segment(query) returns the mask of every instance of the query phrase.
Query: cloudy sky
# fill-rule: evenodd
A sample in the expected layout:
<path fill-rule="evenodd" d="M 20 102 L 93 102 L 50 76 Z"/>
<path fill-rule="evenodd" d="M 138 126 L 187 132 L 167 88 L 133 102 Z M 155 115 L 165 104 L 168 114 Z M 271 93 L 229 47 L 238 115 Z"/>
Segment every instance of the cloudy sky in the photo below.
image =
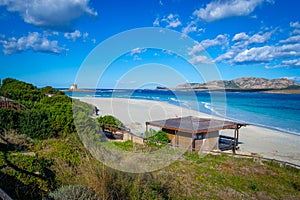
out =
<path fill-rule="evenodd" d="M 106 71 L 100 87 L 114 88 L 118 84 L 125 84 L 119 87 L 129 87 L 147 74 L 151 78 L 158 74 L 158 70 L 166 77 L 171 67 L 182 75 L 183 79 L 177 81 L 170 77 L 170 87 L 180 83 L 184 80 L 191 82 L 200 82 L 204 80 L 194 74 L 192 65 L 210 64 L 216 67 L 222 79 L 227 80 L 247 76 L 271 78 L 280 78 L 285 77 L 296 80 L 300 80 L 300 1 L 296 0 L 171 0 L 77 0 L 0 0 L 0 79 L 11 77 L 34 83 L 39 86 L 51 85 L 55 87 L 67 87 L 75 81 L 78 71 L 90 52 L 100 44 L 115 35 L 128 30 L 146 27 L 154 27 L 163 30 L 170 29 L 178 32 L 183 40 L 187 38 L 194 40 L 193 46 L 186 47 L 186 55 L 190 56 L 186 60 L 166 49 L 154 50 L 137 46 L 126 54 L 120 56 L 110 65 L 114 66 Z M 127 72 L 140 65 L 145 66 L 145 70 L 137 70 L 121 80 Z M 117 45 L 125 45 L 127 41 L 121 42 Z M 100 60 L 105 55 L 99 55 Z"/>

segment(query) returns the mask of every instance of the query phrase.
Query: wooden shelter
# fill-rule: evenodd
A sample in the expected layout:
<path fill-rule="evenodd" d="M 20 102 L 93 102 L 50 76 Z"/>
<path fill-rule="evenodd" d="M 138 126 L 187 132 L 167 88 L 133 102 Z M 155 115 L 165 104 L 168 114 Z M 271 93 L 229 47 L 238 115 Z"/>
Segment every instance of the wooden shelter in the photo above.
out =
<path fill-rule="evenodd" d="M 187 148 L 193 151 L 209 151 L 219 148 L 219 142 L 220 138 L 219 131 L 226 129 L 234 129 L 234 137 L 225 136 L 225 139 L 231 138 L 233 142 L 232 144 L 233 148 L 232 147 L 234 154 L 238 143 L 239 133 L 239 129 L 247 124 L 236 122 L 224 120 L 220 120 L 209 118 L 201 118 L 190 116 L 186 117 L 182 117 L 146 122 L 146 128 L 148 132 L 148 126 L 152 126 L 161 128 L 164 132 L 168 133 L 172 145 L 178 147 Z"/>

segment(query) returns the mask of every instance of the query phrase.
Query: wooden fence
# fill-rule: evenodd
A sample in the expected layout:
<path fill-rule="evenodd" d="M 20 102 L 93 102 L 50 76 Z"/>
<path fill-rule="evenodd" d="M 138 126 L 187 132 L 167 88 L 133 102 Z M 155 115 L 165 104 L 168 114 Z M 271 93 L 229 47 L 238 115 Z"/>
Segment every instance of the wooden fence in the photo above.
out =
<path fill-rule="evenodd" d="M 283 161 L 272 158 L 268 158 L 260 156 L 256 154 L 250 155 L 246 154 L 242 154 L 238 153 L 239 154 L 235 154 L 228 152 L 216 151 L 212 151 L 211 154 L 224 154 L 238 158 L 247 158 L 252 159 L 256 162 L 260 162 L 265 161 L 274 162 L 278 164 L 283 167 L 291 167 L 296 169 L 300 169 L 300 165 L 292 163 L 287 161 Z"/>
<path fill-rule="evenodd" d="M 0 199 L 5 200 L 12 200 L 12 198 L 10 198 L 0 187 Z"/>

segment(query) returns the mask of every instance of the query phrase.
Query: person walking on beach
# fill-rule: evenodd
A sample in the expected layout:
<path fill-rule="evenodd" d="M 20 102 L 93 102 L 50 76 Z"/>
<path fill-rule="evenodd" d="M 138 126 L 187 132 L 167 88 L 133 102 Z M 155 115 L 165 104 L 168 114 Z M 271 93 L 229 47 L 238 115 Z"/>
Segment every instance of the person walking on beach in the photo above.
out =
<path fill-rule="evenodd" d="M 99 114 L 98 115 L 99 110 L 95 105 L 94 112 L 95 110 L 95 115 L 98 116 Z"/>

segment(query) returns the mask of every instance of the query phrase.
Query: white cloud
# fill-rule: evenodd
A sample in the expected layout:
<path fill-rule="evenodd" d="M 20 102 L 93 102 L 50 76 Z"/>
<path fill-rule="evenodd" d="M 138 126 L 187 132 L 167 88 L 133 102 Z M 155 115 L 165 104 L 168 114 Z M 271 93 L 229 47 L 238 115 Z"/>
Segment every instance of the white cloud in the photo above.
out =
<path fill-rule="evenodd" d="M 296 43 L 297 44 L 288 44 L 276 47 L 276 57 L 279 58 L 287 58 L 296 56 L 300 56 L 300 44 Z"/>
<path fill-rule="evenodd" d="M 58 36 L 59 34 L 60 33 L 56 31 L 52 31 L 46 30 L 47 31 L 43 31 L 43 35 L 44 37 L 53 36 Z"/>
<path fill-rule="evenodd" d="M 222 54 L 215 59 L 214 62 L 219 62 L 228 61 L 232 59 L 236 54 L 236 53 L 235 51 L 231 49 L 232 50 L 227 51 L 226 53 Z"/>
<path fill-rule="evenodd" d="M 54 40 L 52 41 L 48 40 L 45 36 L 42 35 L 37 32 L 31 32 L 26 36 L 21 37 L 18 39 L 13 37 L 6 40 L 2 40 L 1 42 L 3 46 L 3 53 L 9 55 L 7 54 L 11 54 L 25 51 L 30 49 L 36 52 L 41 52 L 59 54 L 66 50 L 65 48 L 61 47 L 58 45 L 58 41 Z"/>
<path fill-rule="evenodd" d="M 154 26 L 160 26 L 159 18 L 158 17 L 154 20 L 153 25 Z"/>
<path fill-rule="evenodd" d="M 248 49 L 245 50 L 239 53 L 233 58 L 232 62 L 236 64 L 245 64 L 252 63 L 250 64 L 257 63 L 265 63 L 274 59 L 273 52 L 274 51 L 273 47 L 269 46 L 264 46 L 262 47 L 255 47 L 248 50 Z"/>
<path fill-rule="evenodd" d="M 220 62 L 227 61 L 231 63 L 232 64 L 245 64 L 270 63 L 276 61 L 280 61 L 280 59 L 291 59 L 300 56 L 300 44 L 297 43 L 295 44 L 278 45 L 268 46 L 268 45 L 260 47 L 255 47 L 248 49 L 232 48 L 228 51 L 215 59 L 215 62 Z M 270 68 L 272 67 L 267 67 Z"/>
<path fill-rule="evenodd" d="M 300 66 L 300 59 L 296 59 L 292 60 L 283 60 L 281 64 L 284 65 L 288 66 L 289 67 L 295 67 L 299 68 Z"/>
<path fill-rule="evenodd" d="M 227 35 L 220 35 L 222 34 L 218 35 L 215 39 L 211 40 L 207 39 L 209 40 L 205 40 L 201 42 L 202 46 L 206 49 L 213 46 L 227 46 L 228 44 L 228 42 Z"/>
<path fill-rule="evenodd" d="M 290 22 L 290 27 L 293 29 L 291 33 L 293 35 L 299 35 L 300 33 L 300 24 L 297 20 L 296 22 Z"/>
<path fill-rule="evenodd" d="M 299 59 L 289 60 L 283 60 L 280 64 L 272 66 L 267 65 L 267 66 L 264 67 L 268 69 L 281 68 L 300 68 L 300 59 L 298 58 Z M 290 79 L 296 81 L 300 81 L 299 77 L 286 77 L 284 78 Z"/>
<path fill-rule="evenodd" d="M 180 19 L 179 21 L 179 17 L 178 16 L 171 13 L 172 14 L 170 14 L 166 17 L 165 17 L 160 21 L 165 22 L 166 22 L 167 26 L 166 24 L 166 28 L 175 28 L 182 25 Z"/>
<path fill-rule="evenodd" d="M 273 32 L 266 32 L 268 33 L 261 34 L 259 33 L 255 34 L 251 37 L 249 39 L 248 43 L 250 44 L 254 44 L 263 43 L 269 40 Z"/>
<path fill-rule="evenodd" d="M 89 7 L 89 0 L 32 0 L 28 1 L 12 0 L 0 0 L 0 6 L 5 6 L 8 11 L 14 12 L 18 12 L 25 22 L 36 26 L 49 28 L 61 30 L 68 30 L 72 27 L 73 23 L 81 17 L 86 15 L 91 16 L 97 16 L 97 13 L 93 9 Z"/>
<path fill-rule="evenodd" d="M 194 46 L 193 47 L 188 49 L 189 53 L 188 51 L 188 55 L 195 55 L 204 51 L 205 50 L 203 46 L 202 47 L 201 43 L 196 42 Z"/>
<path fill-rule="evenodd" d="M 198 56 L 194 56 L 188 61 L 191 63 L 195 65 L 198 64 L 209 64 L 213 63 L 211 59 L 210 60 L 207 56 L 199 55 Z"/>
<path fill-rule="evenodd" d="M 83 37 L 84 39 L 88 37 L 89 35 L 86 31 L 83 35 Z"/>
<path fill-rule="evenodd" d="M 290 27 L 295 28 L 300 28 L 300 25 L 298 21 L 294 22 L 290 22 Z"/>
<path fill-rule="evenodd" d="M 86 32 L 82 33 L 78 30 L 76 30 L 72 32 L 68 32 L 64 33 L 64 37 L 68 39 L 69 40 L 76 41 L 78 39 L 82 39 L 82 42 L 85 42 L 83 43 L 87 42 L 87 38 L 89 37 L 89 33 Z M 93 43 L 96 43 L 96 40 L 94 39 L 89 40 Z"/>
<path fill-rule="evenodd" d="M 161 24 L 165 26 L 167 28 L 176 28 L 182 25 L 181 21 L 179 20 L 179 16 L 171 13 L 171 14 L 160 19 L 159 17 L 156 18 L 153 23 L 153 26 L 160 26 Z"/>
<path fill-rule="evenodd" d="M 204 7 L 206 8 L 201 8 L 195 11 L 194 11 L 193 15 L 197 16 L 198 18 L 203 20 L 209 22 L 221 19 L 226 18 L 237 16 L 246 16 L 253 12 L 257 6 L 258 6 L 264 2 L 266 0 L 230 0 L 226 1 L 214 1 L 209 3 Z M 266 1 L 269 2 L 273 2 L 271 1 Z"/>
<path fill-rule="evenodd" d="M 83 40 L 81 41 L 86 42 L 87 37 L 88 39 L 89 33 L 86 32 L 82 34 L 82 38 Z M 91 40 L 92 42 L 94 41 L 92 40 Z"/>
<path fill-rule="evenodd" d="M 291 34 L 294 35 L 299 35 L 300 33 L 300 29 L 296 29 L 294 30 L 293 30 Z"/>
<path fill-rule="evenodd" d="M 187 35 L 192 32 L 196 32 L 197 30 L 197 26 L 190 24 L 187 25 L 187 26 L 182 29 L 182 33 L 185 35 Z"/>
<path fill-rule="evenodd" d="M 132 56 L 136 54 L 140 54 L 146 51 L 146 49 L 142 48 L 135 48 L 131 50 L 130 55 Z"/>
<path fill-rule="evenodd" d="M 247 34 L 244 32 L 239 33 L 234 35 L 234 36 L 232 39 L 233 42 L 237 42 L 234 45 L 234 47 L 245 48 L 249 45 L 254 44 L 259 44 L 267 42 L 271 37 L 275 30 L 272 31 L 264 33 L 260 32 L 253 35 L 252 36 Z"/>
<path fill-rule="evenodd" d="M 295 35 L 297 36 L 292 36 L 284 40 L 280 40 L 280 43 L 295 43 L 300 42 L 300 35 Z"/>
<path fill-rule="evenodd" d="M 64 37 L 70 40 L 71 40 L 75 41 L 76 39 L 81 37 L 82 35 L 80 31 L 78 30 L 76 30 L 73 32 L 67 33 L 69 32 L 65 33 L 64 32 Z"/>
<path fill-rule="evenodd" d="M 215 39 L 210 39 L 204 40 L 199 43 L 196 43 L 193 47 L 188 49 L 189 50 L 188 54 L 190 55 L 194 55 L 198 54 L 207 49 L 214 46 L 220 46 L 224 47 L 228 45 L 228 42 L 227 35 L 223 35 L 219 34 Z"/>
<path fill-rule="evenodd" d="M 188 37 L 186 36 L 190 33 L 196 32 L 200 33 L 201 32 L 205 32 L 205 29 L 203 28 L 198 28 L 195 21 L 190 21 L 192 22 L 189 22 L 187 26 L 182 28 L 182 37 Z"/>
<path fill-rule="evenodd" d="M 249 36 L 244 32 L 240 32 L 242 33 L 235 34 L 235 35 L 232 40 L 232 41 L 237 42 L 235 41 L 248 40 L 249 38 Z"/>
<path fill-rule="evenodd" d="M 251 63 L 252 57 L 256 52 L 260 50 L 260 47 L 256 47 L 251 49 L 247 49 L 248 46 L 254 44 L 260 44 L 265 43 L 269 40 L 270 40 L 271 36 L 274 32 L 274 30 L 269 32 L 264 33 L 260 32 L 253 35 L 248 35 L 248 34 L 244 32 L 238 33 L 233 36 L 232 41 L 235 42 L 227 52 L 218 56 L 215 60 L 215 62 L 230 61 L 228 62 L 235 63 L 243 63 L 247 64 L 247 62 Z M 257 57 L 256 61 L 254 58 L 253 63 L 258 62 L 264 62 L 270 58 L 265 58 L 263 59 L 259 57 Z"/>

